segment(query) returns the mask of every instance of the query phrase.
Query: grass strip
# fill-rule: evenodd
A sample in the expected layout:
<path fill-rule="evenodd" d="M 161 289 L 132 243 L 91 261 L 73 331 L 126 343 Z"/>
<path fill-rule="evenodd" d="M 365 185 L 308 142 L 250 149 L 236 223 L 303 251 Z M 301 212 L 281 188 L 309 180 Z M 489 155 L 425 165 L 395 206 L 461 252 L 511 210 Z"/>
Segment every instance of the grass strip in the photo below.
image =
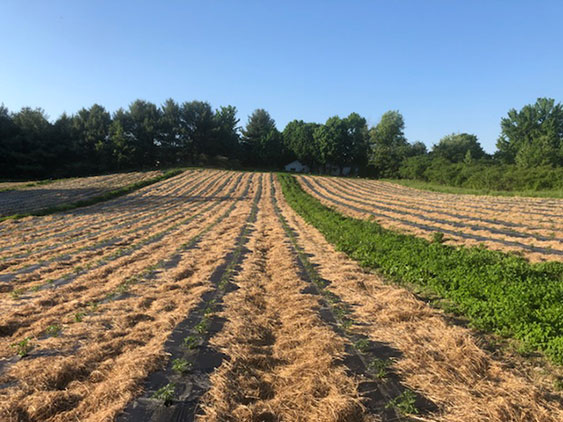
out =
<path fill-rule="evenodd" d="M 22 182 L 21 186 L 6 188 L 0 188 L 0 192 L 5 192 L 19 190 L 29 187 L 41 186 L 61 181 L 66 181 L 75 179 L 75 177 L 70 177 L 68 178 L 53 179 L 39 180 L 41 181 Z"/>
<path fill-rule="evenodd" d="M 294 210 L 323 234 L 329 242 L 367 268 L 376 269 L 388 278 L 399 283 L 418 287 L 423 293 L 447 299 L 447 310 L 467 316 L 475 327 L 520 340 L 530 350 L 541 350 L 556 363 L 563 364 L 563 263 L 555 262 L 532 264 L 520 257 L 480 247 L 453 247 L 442 243 L 439 235 L 434 242 L 385 229 L 375 222 L 346 217 L 325 206 L 304 191 L 293 176 L 279 175 L 284 196 Z"/>
<path fill-rule="evenodd" d="M 382 181 L 388 182 L 416 189 L 437 192 L 454 194 L 473 195 L 499 196 L 518 197 L 556 198 L 563 198 L 563 190 L 559 189 L 549 190 L 525 190 L 503 191 L 480 188 L 467 188 L 422 181 L 418 180 L 400 179 L 379 179 Z"/>
<path fill-rule="evenodd" d="M 180 174 L 186 170 L 182 168 L 177 169 L 171 169 L 160 175 L 146 180 L 136 182 L 117 189 L 112 190 L 88 199 L 78 201 L 70 203 L 65 203 L 28 213 L 20 213 L 8 216 L 0 217 L 0 222 L 9 219 L 19 219 L 31 216 L 44 216 L 59 212 L 72 210 L 78 208 L 92 205 L 122 196 L 147 186 L 170 178 Z"/>

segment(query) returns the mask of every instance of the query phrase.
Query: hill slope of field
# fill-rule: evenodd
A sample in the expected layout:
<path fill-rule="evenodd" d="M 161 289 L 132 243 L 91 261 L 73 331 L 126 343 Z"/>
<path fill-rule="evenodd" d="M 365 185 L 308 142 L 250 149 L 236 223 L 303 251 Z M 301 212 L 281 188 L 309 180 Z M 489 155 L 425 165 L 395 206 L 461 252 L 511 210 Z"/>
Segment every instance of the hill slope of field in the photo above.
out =
<path fill-rule="evenodd" d="M 315 420 L 322 421 L 390 421 L 405 417 L 434 421 L 555 421 L 563 419 L 562 397 L 521 370 L 508 367 L 486 352 L 468 329 L 452 325 L 441 311 L 434 310 L 404 289 L 384 284 L 379 276 L 368 273 L 333 246 L 289 206 L 274 175 L 204 170 L 187 172 L 116 199 L 61 214 L 0 222 L 0 314 L 0 419 L 10 421 L 166 421 L 170 420 L 235 421 Z"/>
<path fill-rule="evenodd" d="M 0 217 L 15 215 L 40 214 L 46 214 L 89 204 L 99 200 L 109 199 L 122 190 L 130 191 L 163 178 L 166 172 L 158 170 L 156 171 L 122 173 L 100 176 L 95 176 L 82 178 L 62 179 L 47 183 L 35 182 L 20 184 L 3 183 L 1 187 L 8 186 L 14 189 L 2 191 L 0 186 Z"/>
<path fill-rule="evenodd" d="M 346 215 L 359 218 L 373 219 L 383 226 L 429 239 L 437 232 L 444 234 L 446 241 L 451 244 L 472 246 L 483 245 L 492 249 L 521 254 L 533 261 L 563 261 L 563 199 L 499 197 L 445 194 L 419 190 L 401 186 L 392 183 L 361 179 L 348 179 L 329 177 L 298 176 L 304 190 L 325 204 L 335 208 Z"/>

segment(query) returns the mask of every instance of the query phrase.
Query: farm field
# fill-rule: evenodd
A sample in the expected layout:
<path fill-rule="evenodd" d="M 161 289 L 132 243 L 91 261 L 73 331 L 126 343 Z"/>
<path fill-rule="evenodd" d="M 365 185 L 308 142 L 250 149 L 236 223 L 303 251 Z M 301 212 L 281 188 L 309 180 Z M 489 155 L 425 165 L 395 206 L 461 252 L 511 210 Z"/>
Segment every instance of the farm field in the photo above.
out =
<path fill-rule="evenodd" d="M 298 176 L 301 185 L 305 191 L 326 205 L 330 206 L 347 215 L 358 218 L 373 219 L 383 226 L 431 240 L 436 232 L 443 233 L 446 244 L 476 246 L 481 244 L 491 249 L 521 254 L 533 262 L 546 261 L 563 261 L 563 199 L 543 198 L 501 197 L 445 194 L 414 189 L 387 182 L 371 180 L 308 176 Z"/>
<path fill-rule="evenodd" d="M 369 272 L 336 248 L 286 201 L 279 178 L 270 173 L 248 173 L 212 170 L 190 170 L 113 200 L 57 214 L 0 222 L 0 420 L 5 421 L 390 421 L 563 421 L 563 397 L 539 377 L 534 377 L 525 369 L 495 357 L 470 330 L 451 323 L 443 312 L 432 308 L 404 288 L 386 284 L 379 275 Z M 510 216 L 507 222 L 524 225 L 532 237 L 544 236 L 543 228 L 535 231 L 536 221 L 561 234 L 560 220 L 542 223 L 547 214 L 557 214 L 557 206 L 533 204 L 521 205 L 532 217 Z M 346 203 L 342 191 L 353 192 L 352 181 L 341 179 L 300 178 L 304 189 Z M 503 205 L 480 203 L 483 222 Z M 471 208 L 470 203 L 449 206 L 449 212 Z M 409 208 L 429 206 L 422 200 Z"/>
<path fill-rule="evenodd" d="M 21 182 L 0 182 L 0 192 L 8 190 L 12 190 L 19 189 L 26 187 L 30 187 L 31 185 L 35 185 L 39 182 L 33 181 L 25 181 Z"/>
<path fill-rule="evenodd" d="M 0 217 L 23 213 L 32 213 L 58 205 L 87 200 L 110 191 L 133 184 L 149 180 L 163 174 L 163 171 L 149 171 L 145 172 L 135 172 L 78 178 L 56 180 L 50 183 L 32 182 L 8 182 L 0 183 Z"/>

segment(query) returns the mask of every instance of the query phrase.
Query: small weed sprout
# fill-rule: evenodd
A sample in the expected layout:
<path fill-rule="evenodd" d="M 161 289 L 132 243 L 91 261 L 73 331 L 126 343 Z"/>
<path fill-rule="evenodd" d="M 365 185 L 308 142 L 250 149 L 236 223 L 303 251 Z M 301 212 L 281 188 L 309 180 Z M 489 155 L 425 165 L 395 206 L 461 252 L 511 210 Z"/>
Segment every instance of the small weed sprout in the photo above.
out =
<path fill-rule="evenodd" d="M 16 354 L 22 358 L 28 355 L 31 350 L 32 350 L 34 346 L 31 342 L 31 337 L 27 337 L 19 342 L 12 344 L 11 347 L 16 349 Z"/>
<path fill-rule="evenodd" d="M 332 304 L 336 304 L 336 303 L 340 302 L 340 300 L 338 296 L 331 292 L 327 290 L 326 289 L 323 293 L 327 301 Z"/>
<path fill-rule="evenodd" d="M 404 415 L 411 414 L 418 414 L 418 410 L 415 405 L 416 395 L 412 391 L 407 389 L 402 393 L 386 404 L 385 408 L 393 408 L 397 409 L 400 413 Z"/>
<path fill-rule="evenodd" d="M 162 387 L 153 394 L 153 398 L 160 400 L 164 403 L 165 406 L 168 406 L 173 402 L 174 398 L 175 389 L 175 385 L 174 383 L 170 383 Z"/>
<path fill-rule="evenodd" d="M 378 359 L 376 358 L 371 361 L 368 365 L 368 369 L 369 371 L 374 373 L 377 378 L 382 379 L 386 378 L 388 374 L 388 368 L 390 364 L 390 360 Z"/>
<path fill-rule="evenodd" d="M 195 329 L 199 334 L 203 334 L 207 331 L 208 327 L 208 320 L 205 316 L 195 327 Z"/>
<path fill-rule="evenodd" d="M 22 289 L 15 289 L 10 292 L 11 297 L 15 300 L 19 299 L 21 296 L 25 291 Z"/>
<path fill-rule="evenodd" d="M 192 367 L 192 363 L 184 359 L 178 358 L 179 359 L 174 359 L 172 362 L 172 369 L 177 372 L 181 374 L 182 374 L 186 372 Z"/>
<path fill-rule="evenodd" d="M 85 315 L 85 313 L 83 312 L 76 312 L 74 315 L 74 321 L 77 322 L 82 322 Z"/>
<path fill-rule="evenodd" d="M 346 311 L 343 307 L 339 306 L 334 306 L 333 309 L 333 313 L 337 320 L 338 320 L 342 321 L 344 318 L 347 312 Z"/>
<path fill-rule="evenodd" d="M 340 324 L 343 330 L 348 332 L 354 323 L 354 321 L 350 319 L 343 319 Z"/>
<path fill-rule="evenodd" d="M 370 341 L 367 339 L 359 339 L 354 345 L 356 349 L 362 353 L 364 353 L 368 350 L 370 345 Z"/>
<path fill-rule="evenodd" d="M 54 325 L 49 325 L 45 331 L 47 335 L 54 337 L 58 337 L 61 331 L 61 326 L 56 324 L 52 324 Z"/>
<path fill-rule="evenodd" d="M 183 341 L 184 345 L 189 349 L 194 349 L 198 347 L 198 343 L 199 343 L 198 337 L 192 335 L 192 336 L 185 337 Z"/>
<path fill-rule="evenodd" d="M 118 285 L 117 290 L 118 292 L 122 294 L 127 292 L 129 289 L 129 282 L 127 281 L 124 282 Z"/>

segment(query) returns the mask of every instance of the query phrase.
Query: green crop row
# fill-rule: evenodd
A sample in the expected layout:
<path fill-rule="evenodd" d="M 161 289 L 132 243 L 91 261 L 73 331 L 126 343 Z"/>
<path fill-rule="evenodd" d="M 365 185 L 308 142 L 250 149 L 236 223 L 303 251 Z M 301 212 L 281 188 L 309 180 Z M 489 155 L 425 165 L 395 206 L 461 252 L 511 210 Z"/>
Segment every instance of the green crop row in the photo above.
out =
<path fill-rule="evenodd" d="M 434 242 L 385 229 L 375 222 L 356 219 L 344 216 L 325 206 L 305 192 L 292 175 L 278 175 L 285 198 L 295 211 L 322 233 L 328 241 L 357 261 L 363 266 L 378 270 L 388 278 L 396 282 L 420 286 L 424 290 L 448 299 L 455 311 L 466 316 L 475 327 L 521 340 L 526 347 L 542 351 L 556 363 L 563 364 L 563 263 L 553 262 L 533 264 L 520 257 L 479 247 L 454 247 L 441 243 L 437 235 Z"/>

